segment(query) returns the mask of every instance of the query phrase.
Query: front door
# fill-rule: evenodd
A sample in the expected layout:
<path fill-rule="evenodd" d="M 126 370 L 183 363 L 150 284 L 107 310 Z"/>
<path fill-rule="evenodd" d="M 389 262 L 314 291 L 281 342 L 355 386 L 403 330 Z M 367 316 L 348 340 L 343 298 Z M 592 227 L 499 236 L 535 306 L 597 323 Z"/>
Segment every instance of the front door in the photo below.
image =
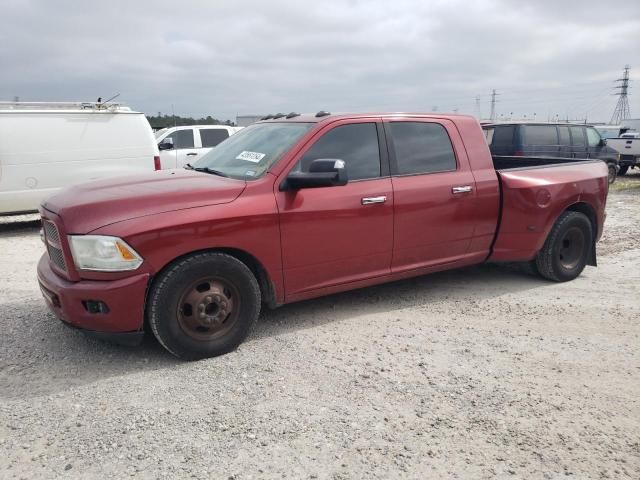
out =
<path fill-rule="evenodd" d="M 185 128 L 174 131 L 161 140 L 161 143 L 169 143 L 173 144 L 173 148 L 160 151 L 161 162 L 162 168 L 182 168 L 185 164 L 189 163 L 193 164 L 199 157 L 199 148 L 196 148 L 194 140 L 194 128 Z"/>
<path fill-rule="evenodd" d="M 276 192 L 281 228 L 281 239 L 286 296 L 290 298 L 310 291 L 388 274 L 390 270 L 393 236 L 393 192 L 386 162 L 386 150 L 380 148 L 379 135 L 381 128 L 375 120 L 360 119 L 352 121 L 344 120 L 327 126 L 292 164 L 290 171 L 305 171 L 313 160 L 320 158 L 340 159 L 345 162 L 350 182 L 344 186 L 299 189 Z"/>
<path fill-rule="evenodd" d="M 470 169 L 462 141 L 452 122 L 423 119 L 398 119 L 384 122 L 390 153 L 391 169 L 395 199 L 393 273 L 448 263 L 462 262 L 466 259 L 484 251 L 488 252 L 492 236 L 481 234 L 472 250 L 471 246 L 475 228 L 479 226 L 479 232 L 484 230 L 483 224 L 488 222 L 495 226 L 495 212 L 489 209 L 480 209 L 475 180 Z M 486 212 L 492 212 L 493 218 L 485 219 Z"/>

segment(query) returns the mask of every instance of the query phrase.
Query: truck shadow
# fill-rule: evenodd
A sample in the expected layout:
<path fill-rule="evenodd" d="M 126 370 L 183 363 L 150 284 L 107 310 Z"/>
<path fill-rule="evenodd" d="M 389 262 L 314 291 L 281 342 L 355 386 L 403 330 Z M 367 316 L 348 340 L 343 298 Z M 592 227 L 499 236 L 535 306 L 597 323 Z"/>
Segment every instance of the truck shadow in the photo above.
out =
<path fill-rule="evenodd" d="M 92 339 L 77 331 L 67 328 L 46 311 L 43 301 L 39 297 L 31 296 L 23 301 L 0 304 L 0 317 L 5 319 L 5 330 L 0 340 L 0 398 L 9 399 L 46 395 L 109 378 L 169 368 L 190 368 L 187 364 L 170 356 L 149 333 L 139 347 L 124 347 Z M 390 313 L 402 309 L 429 304 L 429 302 L 446 300 L 455 305 L 456 300 L 467 299 L 481 300 L 499 295 L 538 288 L 548 283 L 505 266 L 484 265 L 465 269 L 440 273 L 339 294 L 289 305 L 263 313 L 245 348 L 222 357 L 204 361 L 217 363 L 216 369 L 236 363 L 235 355 L 251 355 L 253 348 L 260 348 L 260 339 L 305 329 L 312 329 L 324 324 L 343 321 L 363 314 Z"/>
<path fill-rule="evenodd" d="M 302 329 L 312 328 L 328 323 L 337 322 L 366 314 L 388 313 L 391 317 L 394 311 L 415 307 L 428 306 L 430 302 L 447 300 L 453 305 L 462 300 L 472 300 L 479 301 L 509 293 L 514 293 L 544 287 L 548 282 L 536 276 L 525 273 L 520 266 L 509 264 L 483 264 L 483 265 L 436 273 L 305 301 L 283 306 L 277 309 L 263 312 L 256 328 L 250 340 L 277 335 Z"/>

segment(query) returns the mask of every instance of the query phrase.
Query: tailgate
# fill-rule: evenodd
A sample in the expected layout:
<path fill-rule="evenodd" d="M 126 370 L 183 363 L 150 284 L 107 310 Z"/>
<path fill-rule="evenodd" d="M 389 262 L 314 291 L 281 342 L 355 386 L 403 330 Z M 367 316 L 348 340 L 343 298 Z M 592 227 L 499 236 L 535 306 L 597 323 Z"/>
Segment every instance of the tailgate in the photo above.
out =
<path fill-rule="evenodd" d="M 556 219 L 569 208 L 586 213 L 591 219 L 596 231 L 596 239 L 600 238 L 604 221 L 604 213 L 608 188 L 607 173 L 607 165 L 601 161 L 582 162 L 498 171 L 501 193 L 501 215 L 492 254 L 489 260 L 502 261 L 522 261 L 532 259 L 541 248 Z"/>

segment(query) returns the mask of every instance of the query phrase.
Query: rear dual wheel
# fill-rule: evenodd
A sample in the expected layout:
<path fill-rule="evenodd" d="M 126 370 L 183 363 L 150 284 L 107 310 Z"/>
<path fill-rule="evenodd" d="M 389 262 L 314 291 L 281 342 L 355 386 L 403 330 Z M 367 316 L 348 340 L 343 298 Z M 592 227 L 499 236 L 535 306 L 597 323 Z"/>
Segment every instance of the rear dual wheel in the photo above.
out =
<path fill-rule="evenodd" d="M 232 256 L 221 253 L 202 253 L 189 256 L 176 262 L 156 278 L 150 290 L 147 309 L 148 322 L 156 338 L 166 349 L 177 357 L 190 360 L 220 355 L 234 350 L 247 336 L 259 316 L 261 298 L 259 286 L 254 275 L 244 263 Z"/>
<path fill-rule="evenodd" d="M 591 254 L 594 234 L 591 223 L 587 216 L 579 212 L 569 211 L 563 213 L 554 225 L 542 248 L 535 259 L 535 267 L 540 275 L 550 280 L 561 282 L 572 280 L 581 274 L 584 269 Z"/>

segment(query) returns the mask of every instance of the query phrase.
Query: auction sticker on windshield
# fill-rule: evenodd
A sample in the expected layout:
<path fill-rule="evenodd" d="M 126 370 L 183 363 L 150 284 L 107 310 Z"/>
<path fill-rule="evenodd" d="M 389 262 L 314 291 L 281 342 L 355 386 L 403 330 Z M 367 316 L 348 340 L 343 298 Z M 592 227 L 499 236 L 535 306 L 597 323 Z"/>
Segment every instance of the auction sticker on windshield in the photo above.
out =
<path fill-rule="evenodd" d="M 264 158 L 266 154 L 257 152 L 246 151 L 242 151 L 236 158 L 236 159 L 248 161 L 256 163 L 258 163 Z"/>

